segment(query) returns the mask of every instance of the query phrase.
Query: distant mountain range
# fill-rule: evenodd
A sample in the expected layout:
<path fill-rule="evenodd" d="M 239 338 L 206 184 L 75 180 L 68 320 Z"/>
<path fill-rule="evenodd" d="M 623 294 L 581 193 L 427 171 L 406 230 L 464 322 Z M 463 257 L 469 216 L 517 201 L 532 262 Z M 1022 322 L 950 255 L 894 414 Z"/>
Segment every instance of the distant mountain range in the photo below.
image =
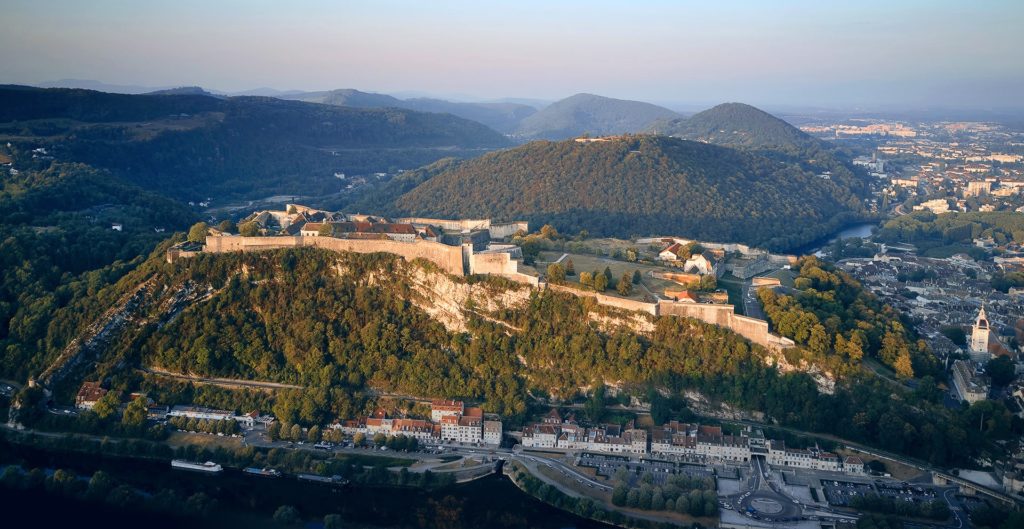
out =
<path fill-rule="evenodd" d="M 504 136 L 476 122 L 449 115 L 398 109 L 347 108 L 262 97 L 218 97 L 195 93 L 196 89 L 172 90 L 161 95 L 125 95 L 74 89 L 43 89 L 19 86 L 0 86 L 0 123 L 17 121 L 0 132 L 21 137 L 10 141 L 21 147 L 47 147 L 58 160 L 81 162 L 110 170 L 130 182 L 182 199 L 210 196 L 264 197 L 273 194 L 331 194 L 344 187 L 334 173 L 359 174 L 410 169 L 450 156 L 472 156 L 511 144 Z"/>
<path fill-rule="evenodd" d="M 657 120 L 667 120 L 679 117 L 676 113 L 666 108 L 647 103 L 616 99 L 589 94 L 577 94 L 554 103 L 521 121 L 514 134 L 518 137 L 528 139 L 565 139 L 587 134 L 596 136 L 640 132 L 648 129 Z"/>
<path fill-rule="evenodd" d="M 341 106 L 364 108 L 402 108 L 424 112 L 446 113 L 479 122 L 500 132 L 510 133 L 517 127 L 521 120 L 537 112 L 536 107 L 515 103 L 479 103 L 453 102 L 439 99 L 425 98 L 401 99 L 389 95 L 364 92 L 353 89 L 340 89 L 323 92 L 310 92 L 281 97 L 291 99 Z"/>
<path fill-rule="evenodd" d="M 660 136 L 630 136 L 617 139 L 593 141 L 533 142 L 517 148 L 492 153 L 444 167 L 435 174 L 423 174 L 424 181 L 394 201 L 393 212 L 449 218 L 495 217 L 501 219 L 527 219 L 536 224 L 549 223 L 570 234 L 584 229 L 593 235 L 622 236 L 670 234 L 707 240 L 742 242 L 784 251 L 817 239 L 864 213 L 855 189 L 841 181 L 825 179 L 797 164 L 710 144 Z"/>

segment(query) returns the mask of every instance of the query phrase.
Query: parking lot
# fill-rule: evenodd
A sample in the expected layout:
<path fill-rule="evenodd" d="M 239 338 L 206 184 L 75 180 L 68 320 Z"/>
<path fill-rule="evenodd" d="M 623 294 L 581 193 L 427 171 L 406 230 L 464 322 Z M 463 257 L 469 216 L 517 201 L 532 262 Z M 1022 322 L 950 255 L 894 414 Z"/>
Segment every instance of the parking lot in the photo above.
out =
<path fill-rule="evenodd" d="M 853 497 L 869 493 L 874 492 L 874 487 L 869 484 L 822 479 L 820 482 L 827 501 L 830 505 L 844 507 L 848 506 Z"/>
<path fill-rule="evenodd" d="M 595 468 L 597 474 L 609 478 L 615 475 L 620 469 L 624 468 L 636 477 L 640 477 L 646 473 L 650 473 L 653 479 L 654 484 L 660 485 L 665 483 L 669 476 L 680 474 L 695 477 L 714 477 L 714 471 L 706 467 L 690 465 L 669 461 L 646 459 L 638 461 L 632 460 L 627 457 L 611 455 L 584 453 L 579 458 L 578 465 L 586 467 Z"/>
<path fill-rule="evenodd" d="M 913 484 L 909 484 L 905 482 L 901 483 L 883 482 L 880 481 L 875 483 L 875 489 L 879 495 L 910 502 L 921 503 L 931 501 L 939 497 L 933 488 Z"/>

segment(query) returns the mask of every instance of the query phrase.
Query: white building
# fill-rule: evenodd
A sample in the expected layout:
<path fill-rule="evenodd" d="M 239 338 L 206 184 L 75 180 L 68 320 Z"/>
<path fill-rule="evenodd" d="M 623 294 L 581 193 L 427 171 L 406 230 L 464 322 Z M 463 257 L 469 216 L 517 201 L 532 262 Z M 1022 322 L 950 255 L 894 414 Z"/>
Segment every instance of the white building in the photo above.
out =
<path fill-rule="evenodd" d="M 451 400 L 436 400 L 431 402 L 431 420 L 436 423 L 441 421 L 442 418 L 446 416 L 457 415 L 463 415 L 465 411 L 464 402 Z"/>
<path fill-rule="evenodd" d="M 483 421 L 483 443 L 496 446 L 501 444 L 502 436 L 502 423 L 499 421 Z"/>
<path fill-rule="evenodd" d="M 441 437 L 442 441 L 463 443 L 478 443 L 482 441 L 483 431 L 482 432 L 483 422 L 482 417 L 458 416 L 449 415 L 442 418 L 441 423 Z"/>
<path fill-rule="evenodd" d="M 954 388 L 960 400 L 972 403 L 987 399 L 989 391 L 989 386 L 987 378 L 977 372 L 971 362 L 962 360 L 958 360 L 954 362 L 952 373 L 952 377 Z"/>

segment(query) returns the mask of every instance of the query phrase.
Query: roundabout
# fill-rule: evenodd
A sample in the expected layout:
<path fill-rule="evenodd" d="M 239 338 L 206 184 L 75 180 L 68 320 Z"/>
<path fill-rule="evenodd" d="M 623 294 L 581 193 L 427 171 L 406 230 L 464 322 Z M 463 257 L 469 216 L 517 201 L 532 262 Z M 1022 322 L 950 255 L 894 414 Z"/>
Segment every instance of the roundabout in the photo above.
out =
<path fill-rule="evenodd" d="M 755 498 L 750 502 L 750 506 L 758 512 L 768 514 L 780 514 L 784 509 L 783 505 L 774 499 L 766 498 Z"/>
<path fill-rule="evenodd" d="M 775 521 L 794 520 L 800 517 L 802 513 L 800 506 L 784 495 L 771 491 L 762 490 L 753 492 L 739 500 L 736 505 L 738 511 L 764 520 Z"/>

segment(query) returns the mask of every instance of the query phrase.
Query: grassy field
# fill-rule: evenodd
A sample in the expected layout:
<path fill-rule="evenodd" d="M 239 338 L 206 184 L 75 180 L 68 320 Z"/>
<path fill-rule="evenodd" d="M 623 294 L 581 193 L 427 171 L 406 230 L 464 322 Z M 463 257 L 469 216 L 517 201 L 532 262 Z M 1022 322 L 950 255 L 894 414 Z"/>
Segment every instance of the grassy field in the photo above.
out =
<path fill-rule="evenodd" d="M 181 446 L 192 445 L 210 449 L 221 447 L 232 449 L 240 448 L 242 444 L 241 438 L 227 437 L 222 437 L 214 435 L 202 434 L 196 434 L 177 431 L 171 433 L 167 441 L 168 445 L 176 448 Z"/>
<path fill-rule="evenodd" d="M 626 271 L 631 274 L 636 270 L 640 270 L 642 277 L 642 283 L 655 294 L 663 295 L 665 288 L 678 286 L 676 283 L 652 277 L 649 272 L 656 271 L 663 272 L 672 270 L 666 267 L 637 263 L 632 263 L 596 255 L 570 253 L 559 263 L 565 266 L 568 261 L 572 259 L 576 275 L 567 277 L 567 281 L 578 285 L 580 273 L 585 271 L 590 272 L 596 271 L 602 273 L 607 266 L 617 282 Z M 537 260 L 537 269 L 546 270 L 547 265 L 556 261 L 562 256 L 564 252 L 552 251 L 541 252 Z M 646 293 L 640 286 L 634 285 L 633 293 L 628 298 L 642 301 Z M 605 294 L 618 295 L 612 287 Z"/>
<path fill-rule="evenodd" d="M 900 480 L 908 481 L 920 476 L 923 472 L 913 467 L 902 464 L 889 460 L 882 459 L 862 453 L 845 449 L 837 449 L 836 452 L 843 457 L 850 456 L 855 456 L 860 458 L 866 463 L 877 460 L 884 464 L 887 472 L 891 474 L 893 478 Z"/>

